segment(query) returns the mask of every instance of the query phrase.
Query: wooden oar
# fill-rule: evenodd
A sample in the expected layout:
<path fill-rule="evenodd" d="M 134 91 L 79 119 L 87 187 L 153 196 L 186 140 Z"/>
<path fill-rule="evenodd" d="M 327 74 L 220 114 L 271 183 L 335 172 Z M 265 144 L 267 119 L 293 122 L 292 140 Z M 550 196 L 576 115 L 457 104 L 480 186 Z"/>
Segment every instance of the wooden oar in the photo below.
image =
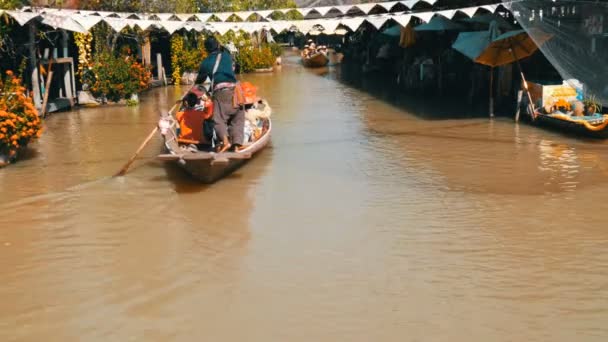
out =
<path fill-rule="evenodd" d="M 158 130 L 158 124 L 150 133 L 140 146 L 135 153 L 123 167 L 120 171 L 115 174 L 114 177 L 123 176 L 127 171 L 138 155 L 144 148 L 156 133 Z M 181 100 L 178 100 L 174 106 L 170 109 L 169 113 L 172 113 L 175 109 L 183 100 L 183 97 L 193 88 L 190 88 L 187 92 L 182 95 Z"/>

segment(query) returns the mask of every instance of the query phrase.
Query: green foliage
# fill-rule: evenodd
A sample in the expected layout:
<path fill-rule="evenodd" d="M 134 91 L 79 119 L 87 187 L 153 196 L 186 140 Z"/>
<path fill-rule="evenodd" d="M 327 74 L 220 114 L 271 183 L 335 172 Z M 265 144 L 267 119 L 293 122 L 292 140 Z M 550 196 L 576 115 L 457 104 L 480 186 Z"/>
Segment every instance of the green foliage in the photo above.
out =
<path fill-rule="evenodd" d="M 602 104 L 598 101 L 596 96 L 592 95 L 588 95 L 590 96 L 585 97 L 583 101 L 582 101 L 585 107 L 590 113 L 588 114 L 592 114 L 599 113 L 602 109 Z"/>
<path fill-rule="evenodd" d="M 6 17 L 6 22 L 0 15 L 0 52 L 4 52 L 5 48 L 10 44 L 10 37 L 9 35 L 12 29 L 12 27 L 9 23 L 8 17 Z"/>
<path fill-rule="evenodd" d="M 235 0 L 231 1 L 211 0 L 194 0 L 199 11 L 206 12 L 217 12 L 238 11 L 261 10 L 284 8 L 293 8 L 297 7 L 295 1 L 291 0 Z"/>
<path fill-rule="evenodd" d="M 283 52 L 283 49 L 281 45 L 277 43 L 271 43 L 266 45 L 268 46 L 268 47 L 271 51 L 273 56 L 276 58 L 281 56 Z"/>
<path fill-rule="evenodd" d="M 263 69 L 272 67 L 275 64 L 276 58 L 269 47 L 255 48 L 251 46 L 248 46 L 240 49 L 238 54 L 237 59 L 241 67 L 241 72 L 250 72 L 256 69 Z"/>
<path fill-rule="evenodd" d="M 215 0 L 177 0 L 173 1 L 159 0 L 139 1 L 141 0 L 82 0 L 81 5 L 84 9 L 97 10 L 126 11 L 124 12 L 140 12 L 157 13 L 161 12 L 170 13 L 217 12 L 254 10 L 261 10 L 279 8 L 293 8 L 297 7 L 295 1 L 291 0 L 235 0 L 231 1 Z M 0 0 L 0 2 L 17 2 L 20 0 Z"/>
<path fill-rule="evenodd" d="M 195 40 L 189 40 L 185 37 L 176 33 L 171 39 L 171 56 L 172 76 L 174 80 L 179 80 L 183 72 L 193 72 L 197 71 L 203 59 L 206 58 L 207 54 L 203 47 L 204 36 L 200 34 L 197 35 Z"/>
<path fill-rule="evenodd" d="M 18 0 L 0 0 L 0 9 L 13 9 L 21 7 L 25 5 L 26 5 L 26 1 Z"/>
<path fill-rule="evenodd" d="M 197 12 L 197 0 L 177 0 L 173 1 L 159 0 L 149 0 L 145 1 L 135 0 L 80 0 L 80 8 L 91 10 L 121 11 L 126 12 L 169 13 L 173 12 L 178 13 L 190 13 Z"/>
<path fill-rule="evenodd" d="M 282 54 L 282 47 L 276 43 L 269 44 L 265 43 L 260 47 L 255 44 L 253 38 L 250 34 L 241 32 L 235 33 L 231 31 L 223 35 L 215 35 L 221 45 L 226 45 L 231 42 L 234 44 L 238 51 L 235 56 L 236 61 L 240 66 L 240 70 L 245 73 L 250 72 L 256 69 L 270 68 L 275 64 L 276 58 Z"/>
<path fill-rule="evenodd" d="M 126 99 L 133 94 L 141 91 L 147 88 L 151 75 L 149 70 L 136 62 L 132 56 L 125 56 L 115 57 L 112 53 L 106 52 L 102 52 L 96 56 L 91 66 L 91 71 L 94 76 L 94 81 L 91 90 L 95 95 L 104 95 L 110 101 L 117 102 L 121 99 Z"/>

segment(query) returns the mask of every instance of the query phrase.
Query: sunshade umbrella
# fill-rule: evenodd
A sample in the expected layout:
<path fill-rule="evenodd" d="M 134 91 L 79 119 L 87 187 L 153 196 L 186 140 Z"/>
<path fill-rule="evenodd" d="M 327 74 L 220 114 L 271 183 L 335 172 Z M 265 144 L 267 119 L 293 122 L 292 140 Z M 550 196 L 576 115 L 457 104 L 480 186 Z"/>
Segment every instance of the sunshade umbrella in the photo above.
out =
<path fill-rule="evenodd" d="M 494 67 L 505 65 L 515 62 L 530 56 L 539 49 L 537 44 L 541 45 L 552 37 L 548 34 L 544 33 L 537 29 L 533 28 L 529 30 L 537 38 L 535 42 L 525 30 L 509 31 L 493 39 L 492 41 L 475 60 L 478 63 Z"/>
<path fill-rule="evenodd" d="M 473 32 L 461 32 L 452 46 L 452 48 L 460 52 L 470 59 L 474 61 L 479 56 L 480 56 L 485 49 L 492 42 L 494 38 L 498 36 L 497 32 L 494 37 L 490 31 L 477 31 Z"/>
<path fill-rule="evenodd" d="M 551 36 L 537 29 L 533 28 L 529 30 L 536 38 L 536 43 L 531 37 L 529 33 L 524 30 L 509 31 L 495 38 L 474 61 L 489 66 L 492 68 L 516 62 L 518 66 L 527 95 L 533 109 L 531 96 L 528 90 L 528 86 L 519 61 L 520 60 L 530 56 L 545 42 L 552 37 Z"/>
<path fill-rule="evenodd" d="M 460 25 L 441 15 L 435 15 L 428 23 L 417 26 L 413 29 L 417 32 L 424 32 L 422 31 L 431 32 L 458 31 L 464 29 L 464 26 Z M 438 87 L 441 94 L 442 88 L 442 69 L 441 56 L 439 56 L 438 71 Z M 438 42 L 438 46 L 441 46 L 441 40 Z"/>
<path fill-rule="evenodd" d="M 441 15 L 435 15 L 428 23 L 417 26 L 414 30 L 417 31 L 440 31 L 461 30 L 465 28 L 461 25 L 456 23 L 445 17 Z"/>
<path fill-rule="evenodd" d="M 490 23 L 489 31 L 464 32 L 460 33 L 456 41 L 451 47 L 460 52 L 475 62 L 479 56 L 483 54 L 493 41 L 500 36 L 498 29 L 498 23 L 494 21 Z M 489 106 L 490 116 L 493 117 L 493 67 L 490 76 L 490 95 Z"/>
<path fill-rule="evenodd" d="M 499 28 L 507 30 L 510 30 L 514 27 L 501 16 L 496 14 L 488 13 L 480 15 L 474 16 L 470 18 L 464 19 L 461 21 L 471 23 L 489 24 L 494 21 L 498 22 L 497 23 Z"/>
<path fill-rule="evenodd" d="M 401 33 L 401 26 L 399 25 L 395 25 L 391 27 L 386 29 L 382 32 L 382 34 L 393 37 L 400 37 Z"/>

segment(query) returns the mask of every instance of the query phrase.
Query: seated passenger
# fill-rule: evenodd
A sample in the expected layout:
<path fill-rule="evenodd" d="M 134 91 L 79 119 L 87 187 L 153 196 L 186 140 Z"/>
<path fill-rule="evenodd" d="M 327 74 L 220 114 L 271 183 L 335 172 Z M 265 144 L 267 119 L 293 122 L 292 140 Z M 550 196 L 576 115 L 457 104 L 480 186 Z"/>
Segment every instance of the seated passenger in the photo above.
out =
<path fill-rule="evenodd" d="M 309 57 L 315 54 L 317 49 L 316 44 L 312 43 L 309 46 L 308 55 Z"/>
<path fill-rule="evenodd" d="M 200 144 L 209 144 L 203 133 L 203 122 L 211 117 L 213 111 L 206 107 L 202 110 L 196 108 L 199 101 L 198 98 L 195 94 L 190 92 L 186 96 L 184 100 L 185 110 L 177 113 L 176 118 L 180 126 L 180 133 L 178 138 L 178 142 L 182 143 L 199 145 Z"/>
<path fill-rule="evenodd" d="M 574 107 L 573 111 L 572 116 L 580 117 L 585 115 L 585 107 L 582 101 L 577 101 L 574 103 Z"/>

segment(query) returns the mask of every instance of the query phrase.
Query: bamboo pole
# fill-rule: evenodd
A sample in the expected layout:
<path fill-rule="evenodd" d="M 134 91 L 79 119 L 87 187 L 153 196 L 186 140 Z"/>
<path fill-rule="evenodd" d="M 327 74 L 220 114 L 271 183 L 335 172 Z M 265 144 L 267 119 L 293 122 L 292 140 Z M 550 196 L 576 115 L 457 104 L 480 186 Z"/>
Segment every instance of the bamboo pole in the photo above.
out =
<path fill-rule="evenodd" d="M 494 106 L 493 87 L 493 83 L 494 67 L 491 67 L 490 76 L 489 98 L 489 114 L 490 118 L 493 118 L 494 116 Z"/>

